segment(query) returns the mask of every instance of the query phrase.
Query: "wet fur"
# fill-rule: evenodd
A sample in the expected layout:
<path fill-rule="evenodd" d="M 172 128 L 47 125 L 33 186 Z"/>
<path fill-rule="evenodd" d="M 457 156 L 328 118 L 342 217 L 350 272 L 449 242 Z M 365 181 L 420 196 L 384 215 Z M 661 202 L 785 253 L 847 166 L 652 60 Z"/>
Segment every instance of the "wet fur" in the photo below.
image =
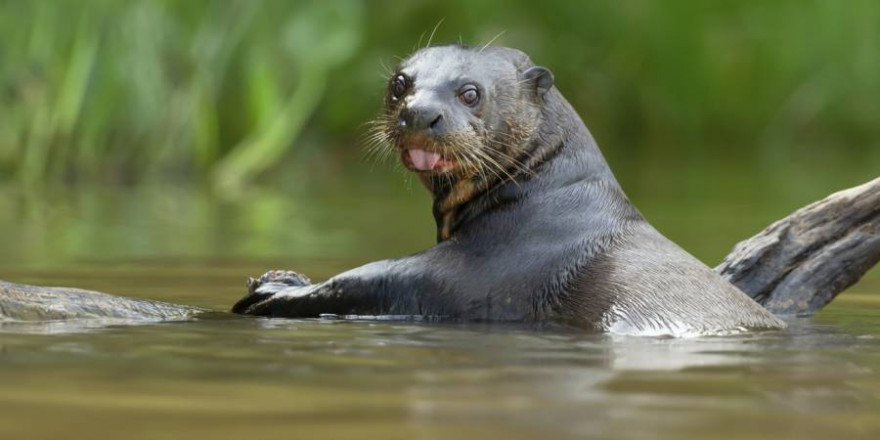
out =
<path fill-rule="evenodd" d="M 469 320 L 567 323 L 594 330 L 638 334 L 716 333 L 746 328 L 781 328 L 786 325 L 651 227 L 627 199 L 582 120 L 554 86 L 541 91 L 533 78 L 520 78 L 533 64 L 523 52 L 504 48 L 473 49 L 449 46 L 420 50 L 397 67 L 415 75 L 417 88 L 422 75 L 457 75 L 449 66 L 485 63 L 504 69 L 494 81 L 489 103 L 470 128 L 434 140 L 432 147 L 463 162 L 457 172 L 421 177 L 434 197 L 434 212 L 438 228 L 438 245 L 413 256 L 373 263 L 313 285 L 259 289 L 239 302 L 232 311 L 258 315 L 304 317 L 324 313 L 370 315 L 417 315 Z M 373 147 L 392 154 L 407 139 L 395 125 L 399 108 L 386 100 L 387 110 L 374 125 Z"/>

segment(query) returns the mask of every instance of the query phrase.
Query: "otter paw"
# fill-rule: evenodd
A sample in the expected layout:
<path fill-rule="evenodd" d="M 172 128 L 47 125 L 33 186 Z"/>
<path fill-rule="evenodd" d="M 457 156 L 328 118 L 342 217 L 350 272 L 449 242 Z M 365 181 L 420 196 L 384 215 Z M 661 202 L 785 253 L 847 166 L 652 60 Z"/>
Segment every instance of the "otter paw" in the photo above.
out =
<path fill-rule="evenodd" d="M 272 270 L 265 273 L 258 278 L 248 278 L 247 283 L 248 295 L 265 294 L 271 294 L 283 289 L 290 287 L 300 287 L 310 285 L 311 282 L 309 278 L 296 272 L 287 270 Z"/>

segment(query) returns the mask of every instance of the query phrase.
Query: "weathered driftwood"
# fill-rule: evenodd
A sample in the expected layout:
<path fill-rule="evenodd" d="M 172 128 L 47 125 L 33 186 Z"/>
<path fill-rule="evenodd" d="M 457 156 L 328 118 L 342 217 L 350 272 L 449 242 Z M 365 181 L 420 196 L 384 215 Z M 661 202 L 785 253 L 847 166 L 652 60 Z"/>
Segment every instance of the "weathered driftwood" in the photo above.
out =
<path fill-rule="evenodd" d="M 880 260 L 880 177 L 866 184 L 833 194 L 826 198 L 803 208 L 771 225 L 757 235 L 738 244 L 715 270 L 775 314 L 790 315 L 811 315 L 834 299 L 837 295 L 857 281 Z"/>
<path fill-rule="evenodd" d="M 864 185 L 833 194 L 825 199 L 808 206 L 773 224 L 757 235 L 738 244 L 716 271 L 774 313 L 806 315 L 814 313 L 855 282 L 880 259 L 880 178 Z M 80 289 L 35 287 L 0 281 L 0 321 L 56 321 L 78 319 L 169 320 L 187 319 L 206 310 L 154 301 L 124 298 Z"/>
<path fill-rule="evenodd" d="M 53 321 L 83 319 L 157 320 L 179 320 L 188 318 L 206 310 L 156 301 L 126 298 L 86 290 L 67 288 L 37 287 L 0 281 L 0 321 Z"/>

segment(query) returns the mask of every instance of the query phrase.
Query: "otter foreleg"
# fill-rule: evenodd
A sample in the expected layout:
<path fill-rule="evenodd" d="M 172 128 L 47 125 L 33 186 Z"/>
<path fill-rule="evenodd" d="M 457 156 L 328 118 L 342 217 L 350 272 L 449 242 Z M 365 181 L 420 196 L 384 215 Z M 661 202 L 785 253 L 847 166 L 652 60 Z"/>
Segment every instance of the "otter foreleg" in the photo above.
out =
<path fill-rule="evenodd" d="M 232 312 L 252 315 L 306 318 L 327 315 L 351 316 L 441 317 L 454 312 L 448 305 L 442 306 L 439 301 L 431 301 L 426 298 L 439 298 L 443 288 L 424 271 L 425 264 L 417 262 L 417 256 L 404 259 L 375 262 L 339 275 L 321 283 L 309 284 L 307 279 L 292 271 L 270 271 L 256 280 L 249 281 L 249 295 L 233 305 Z"/>

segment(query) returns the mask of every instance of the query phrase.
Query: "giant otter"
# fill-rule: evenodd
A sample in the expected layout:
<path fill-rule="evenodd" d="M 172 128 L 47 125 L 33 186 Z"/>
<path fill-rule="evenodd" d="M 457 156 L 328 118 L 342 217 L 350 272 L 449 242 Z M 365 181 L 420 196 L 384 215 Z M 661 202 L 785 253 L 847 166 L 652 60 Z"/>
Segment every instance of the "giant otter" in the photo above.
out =
<path fill-rule="evenodd" d="M 295 273 L 271 272 L 256 282 L 232 310 L 237 313 L 281 317 L 316 317 L 322 314 L 427 316 L 458 320 L 564 323 L 599 331 L 642 334 L 714 333 L 739 329 L 783 328 L 785 324 L 691 255 L 657 232 L 628 200 L 581 119 L 555 86 L 551 70 L 536 65 L 520 50 L 498 47 L 474 48 L 454 45 L 421 49 L 400 63 L 388 84 L 384 111 L 377 123 L 377 133 L 431 192 L 439 244 L 412 256 L 372 263 L 313 285 Z"/>

